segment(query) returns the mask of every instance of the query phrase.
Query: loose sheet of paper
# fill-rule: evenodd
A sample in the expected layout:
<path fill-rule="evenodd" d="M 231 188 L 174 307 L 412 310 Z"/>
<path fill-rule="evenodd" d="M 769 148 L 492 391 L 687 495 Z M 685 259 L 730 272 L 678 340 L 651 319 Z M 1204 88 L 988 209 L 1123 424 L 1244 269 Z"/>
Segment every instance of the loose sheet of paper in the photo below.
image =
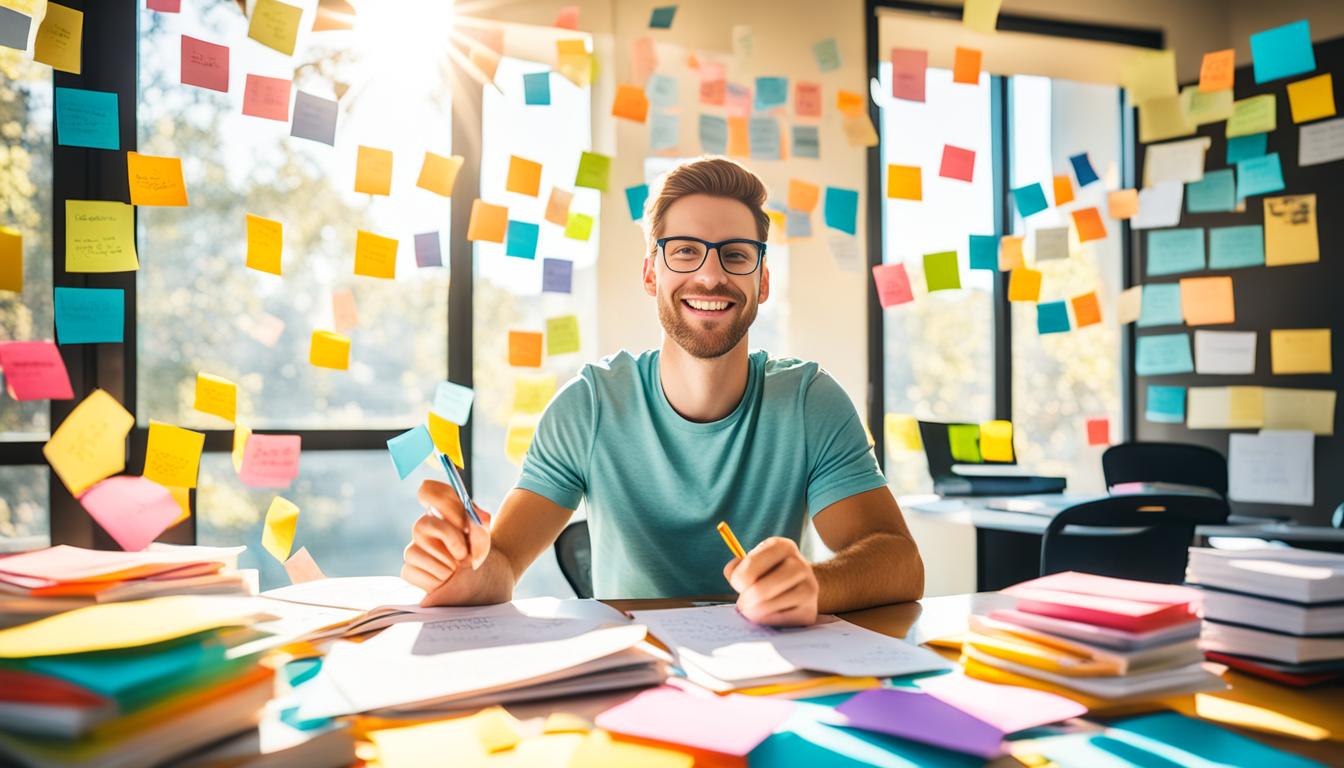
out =
<path fill-rule="evenodd" d="M 1229 480 L 1229 498 L 1233 501 L 1311 506 L 1314 502 L 1314 435 L 1307 431 L 1289 431 L 1263 430 L 1258 434 L 1232 434 L 1229 438 L 1228 472 Z"/>

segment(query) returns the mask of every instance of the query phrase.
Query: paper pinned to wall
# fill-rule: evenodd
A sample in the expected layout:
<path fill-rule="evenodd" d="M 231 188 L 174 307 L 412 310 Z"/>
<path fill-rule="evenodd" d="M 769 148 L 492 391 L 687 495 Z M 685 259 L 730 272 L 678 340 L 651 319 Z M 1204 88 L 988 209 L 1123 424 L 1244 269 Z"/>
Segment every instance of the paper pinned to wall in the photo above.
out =
<path fill-rule="evenodd" d="M 1188 114 L 1191 121 L 1197 126 L 1220 122 L 1226 120 L 1232 115 L 1234 100 L 1232 90 L 1226 90 L 1209 93 L 1200 92 L 1196 86 L 1191 85 L 1182 89 L 1181 98 L 1185 101 Z"/>
<path fill-rule="evenodd" d="M 1235 49 L 1226 49 L 1204 53 L 1202 61 L 1198 89 L 1202 92 L 1206 93 L 1231 90 L 1233 86 L 1233 80 L 1235 72 Z"/>
<path fill-rule="evenodd" d="M 1205 255 L 1204 232 L 1203 228 L 1179 228 L 1177 229 L 1159 229 L 1148 232 L 1146 239 L 1146 275 L 1150 277 L 1168 275 L 1205 269 Z"/>
<path fill-rule="evenodd" d="M 919 102 L 925 102 L 925 88 L 928 54 L 925 50 L 899 48 L 893 48 L 890 53 L 892 92 L 893 98 Z"/>
<path fill-rule="evenodd" d="M 1233 281 L 1230 276 L 1212 276 L 1210 277 L 1188 278 L 1180 279 L 1181 306 L 1186 323 L 1190 326 L 1235 323 L 1235 311 Z"/>
<path fill-rule="evenodd" d="M 904 264 L 885 264 L 872 267 L 874 282 L 880 305 L 883 309 L 913 301 L 913 294 L 908 275 Z"/>
<path fill-rule="evenodd" d="M 1263 427 L 1275 429 L 1301 429 L 1310 431 L 1317 435 L 1330 436 L 1334 434 L 1335 411 L 1337 394 L 1334 390 L 1315 390 L 1290 388 L 1264 388 L 1263 399 Z"/>
<path fill-rule="evenodd" d="M 1197 126 L 1190 110 L 1190 97 L 1179 95 L 1152 98 L 1139 104 L 1139 139 L 1143 144 L 1195 134 Z"/>
<path fill-rule="evenodd" d="M 125 320 L 125 290 L 120 288 L 81 288 L 57 286 L 54 291 L 54 308 L 56 333 L 60 344 L 123 343 Z"/>
<path fill-rule="evenodd" d="M 1300 127 L 1299 133 L 1299 152 L 1298 161 L 1300 166 L 1308 166 L 1344 160 L 1344 118 L 1338 118 Z"/>
<path fill-rule="evenodd" d="M 1270 331 L 1271 347 L 1271 372 L 1277 375 L 1290 374 L 1332 374 L 1332 348 L 1331 344 L 1332 332 L 1330 328 L 1319 328 L 1315 329 L 1274 329 Z"/>
<path fill-rule="evenodd" d="M 1271 132 L 1276 129 L 1276 95 L 1271 93 L 1236 100 L 1233 105 L 1233 113 L 1227 120 L 1225 136 L 1231 138 Z"/>
<path fill-rule="evenodd" d="M 1175 52 L 1171 50 L 1152 51 L 1144 50 L 1136 50 L 1131 59 L 1122 69 L 1121 83 L 1128 89 L 1131 104 L 1141 105 L 1155 98 L 1178 96 L 1176 69 Z"/>
<path fill-rule="evenodd" d="M 237 401 L 237 384 L 227 379 L 204 371 L 199 371 L 196 378 L 193 408 L 200 412 L 217 416 L 232 423 L 236 421 Z"/>
<path fill-rule="evenodd" d="M 1146 147 L 1144 166 L 1144 187 L 1152 187 L 1160 182 L 1173 181 L 1186 183 L 1199 181 L 1204 178 L 1207 151 L 1211 145 L 1211 139 L 1207 137 L 1197 137 L 1192 139 L 1163 143 Z"/>
<path fill-rule="evenodd" d="M 1140 376 L 1151 376 L 1193 373 L 1194 365 L 1189 335 L 1184 333 L 1139 336 L 1136 343 L 1136 374 Z"/>
<path fill-rule="evenodd" d="M 180 53 L 180 83 L 222 92 L 227 92 L 229 88 L 229 47 L 204 41 L 184 34 L 181 38 Z"/>
<path fill-rule="evenodd" d="M 1292 83 L 1287 86 L 1291 115 L 1294 123 L 1302 123 L 1336 116 L 1336 109 L 1333 90 L 1332 74 L 1327 72 L 1323 74 Z"/>
<path fill-rule="evenodd" d="M 1309 22 L 1304 19 L 1270 29 L 1261 31 L 1250 35 L 1250 45 L 1255 83 L 1259 84 L 1313 71 L 1316 67 Z"/>
<path fill-rule="evenodd" d="M 1199 374 L 1228 375 L 1244 375 L 1255 374 L 1256 331 L 1219 331 L 1197 330 L 1194 335 L 1195 359 L 1196 363 L 1195 372 Z"/>
<path fill-rule="evenodd" d="M 1180 285 L 1173 283 L 1151 283 L 1134 288 L 1141 290 L 1141 311 L 1137 319 L 1137 327 L 1144 328 L 1183 324 L 1184 318 L 1181 309 L 1181 294 Z"/>
<path fill-rule="evenodd" d="M 1234 434 L 1229 437 L 1228 459 L 1229 499 L 1240 502 L 1271 503 L 1310 506 L 1314 504 L 1314 437 L 1310 431 L 1294 431 L 1263 430 L 1257 434 Z"/>
<path fill-rule="evenodd" d="M 1229 269 L 1265 265 L 1264 244 L 1264 231 L 1261 225 L 1244 225 L 1240 226 L 1210 228 L 1208 235 L 1210 269 Z"/>
<path fill-rule="evenodd" d="M 1185 422 L 1186 418 L 1185 414 L 1186 388 L 1181 386 L 1148 385 L 1145 415 L 1147 421 L 1158 423 L 1171 423 L 1180 424 Z"/>
<path fill-rule="evenodd" d="M 55 87 L 55 117 L 57 138 L 60 145 L 113 150 L 118 150 L 120 146 L 118 93 L 59 87 Z"/>
<path fill-rule="evenodd" d="M 1316 196 L 1312 194 L 1267 198 L 1263 200 L 1264 218 L 1265 266 L 1279 266 L 1318 262 L 1320 257 L 1316 218 Z"/>

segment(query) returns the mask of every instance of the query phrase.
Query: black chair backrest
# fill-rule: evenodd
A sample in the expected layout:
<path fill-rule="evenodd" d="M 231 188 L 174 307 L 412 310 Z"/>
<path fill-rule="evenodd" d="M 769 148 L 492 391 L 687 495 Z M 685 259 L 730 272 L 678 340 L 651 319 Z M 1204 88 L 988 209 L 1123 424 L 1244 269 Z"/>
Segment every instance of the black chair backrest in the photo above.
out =
<path fill-rule="evenodd" d="M 1136 442 L 1113 445 L 1105 451 L 1102 458 L 1105 482 L 1108 487 L 1123 483 L 1168 483 L 1195 486 L 1212 490 L 1225 497 L 1228 490 L 1227 462 L 1224 456 L 1214 449 L 1199 445 L 1179 443 Z"/>
<path fill-rule="evenodd" d="M 1055 516 L 1042 537 L 1040 576 L 1070 570 L 1115 577 L 1176 584 L 1184 580 L 1189 548 L 1193 543 L 1196 526 L 1225 523 L 1230 510 L 1225 499 L 1209 496 L 1174 494 L 1143 494 L 1107 497 L 1068 507 Z"/>
<path fill-rule="evenodd" d="M 563 576 L 579 598 L 590 598 L 594 597 L 591 574 L 591 541 L 586 519 L 569 523 L 553 543 L 556 557 Z"/>

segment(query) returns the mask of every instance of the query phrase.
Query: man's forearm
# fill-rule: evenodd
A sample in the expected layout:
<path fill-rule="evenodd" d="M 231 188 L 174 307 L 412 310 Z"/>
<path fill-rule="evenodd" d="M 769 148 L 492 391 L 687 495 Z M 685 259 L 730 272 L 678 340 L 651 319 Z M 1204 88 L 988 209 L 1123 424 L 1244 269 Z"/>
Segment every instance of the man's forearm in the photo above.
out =
<path fill-rule="evenodd" d="M 913 540 L 900 534 L 883 532 L 870 534 L 838 552 L 830 560 L 813 565 L 818 584 L 818 612 L 834 613 L 920 599 L 923 595 L 924 575 L 922 560 Z"/>

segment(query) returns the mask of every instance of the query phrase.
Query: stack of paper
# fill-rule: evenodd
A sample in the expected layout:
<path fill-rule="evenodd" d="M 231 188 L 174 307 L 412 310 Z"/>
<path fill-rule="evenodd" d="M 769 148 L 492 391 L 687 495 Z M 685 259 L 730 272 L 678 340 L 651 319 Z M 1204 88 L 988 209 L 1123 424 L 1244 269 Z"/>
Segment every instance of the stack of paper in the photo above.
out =
<path fill-rule="evenodd" d="M 1293 549 L 1223 550 L 1191 548 L 1186 581 L 1202 588 L 1204 625 L 1199 642 L 1209 658 L 1257 675 L 1295 685 L 1308 685 L 1344 676 L 1344 554 Z"/>
<path fill-rule="evenodd" d="M 1201 623 L 1196 614 L 1199 592 L 1185 587 L 1125 580 L 1068 571 L 1028 581 L 1002 591 L 1018 600 L 1015 608 L 972 617 L 970 630 L 963 644 L 963 660 L 967 674 L 985 680 L 1010 683 L 1049 690 L 1095 707 L 1132 703 L 1165 696 L 1225 688 L 1215 669 L 1206 669 L 1197 642 Z"/>

